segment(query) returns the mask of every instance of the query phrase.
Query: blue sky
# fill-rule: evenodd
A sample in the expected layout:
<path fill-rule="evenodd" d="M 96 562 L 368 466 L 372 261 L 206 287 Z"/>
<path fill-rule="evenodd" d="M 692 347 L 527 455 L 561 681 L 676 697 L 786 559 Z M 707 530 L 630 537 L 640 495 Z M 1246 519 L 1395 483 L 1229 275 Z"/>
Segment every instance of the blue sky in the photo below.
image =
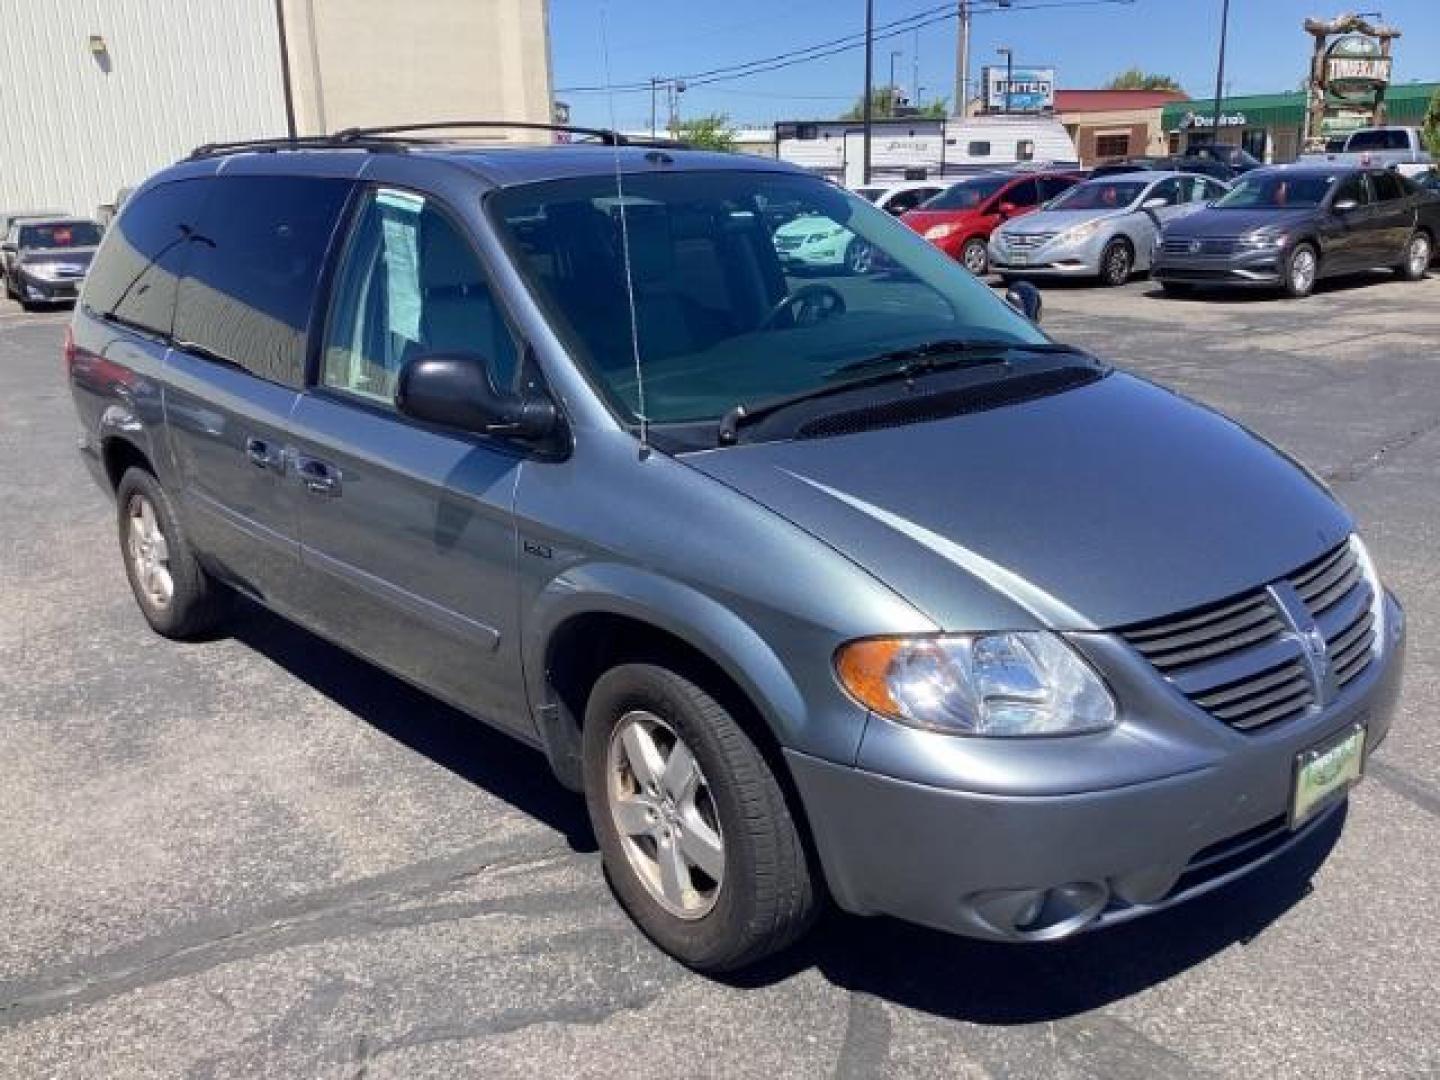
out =
<path fill-rule="evenodd" d="M 602 12 L 609 42 L 611 83 L 634 83 L 655 75 L 688 74 L 808 46 L 863 30 L 864 0 L 549 0 L 556 88 L 606 84 L 602 46 Z M 1195 97 L 1213 95 L 1221 0 L 1135 0 L 1130 4 L 1091 4 L 1024 11 L 1022 5 L 1073 0 L 1016 0 L 1017 8 L 975 16 L 971 69 L 996 60 L 995 47 L 1012 45 L 1017 64 L 1054 65 L 1062 88 L 1094 87 L 1131 65 L 1173 75 Z M 1379 10 L 1405 33 L 1396 46 L 1396 81 L 1440 80 L 1440 0 L 1380 0 L 1358 5 L 1350 0 L 1231 0 L 1227 87 L 1234 94 L 1295 89 L 1306 70 L 1311 39 L 1300 26 L 1305 16 L 1331 16 L 1345 9 Z M 733 82 L 693 87 L 682 97 L 682 114 L 725 112 L 736 122 L 767 123 L 777 118 L 834 115 L 858 98 L 863 77 L 863 53 L 859 50 Z M 910 89 L 915 56 L 926 98 L 952 94 L 956 23 L 948 20 L 919 30 L 918 42 L 911 33 L 875 45 L 877 82 L 887 81 L 892 49 L 903 53 L 896 60 L 896 81 Z M 615 94 L 615 121 L 624 129 L 649 126 L 649 93 Z M 609 105 L 604 94 L 560 93 L 572 105 L 575 122 L 609 126 Z M 874 0 L 877 25 L 938 7 L 941 0 Z"/>

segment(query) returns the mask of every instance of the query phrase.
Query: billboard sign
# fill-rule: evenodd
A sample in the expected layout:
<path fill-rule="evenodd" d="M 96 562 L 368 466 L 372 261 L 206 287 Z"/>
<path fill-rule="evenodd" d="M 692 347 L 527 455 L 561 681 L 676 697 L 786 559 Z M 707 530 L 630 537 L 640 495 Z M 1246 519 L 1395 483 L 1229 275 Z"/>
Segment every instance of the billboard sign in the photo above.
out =
<path fill-rule="evenodd" d="M 1007 84 L 1007 69 L 1000 66 L 986 66 L 983 72 L 985 90 L 984 105 L 987 111 L 1023 113 L 1038 113 L 1054 110 L 1054 68 L 1015 67 L 1010 71 Z"/>

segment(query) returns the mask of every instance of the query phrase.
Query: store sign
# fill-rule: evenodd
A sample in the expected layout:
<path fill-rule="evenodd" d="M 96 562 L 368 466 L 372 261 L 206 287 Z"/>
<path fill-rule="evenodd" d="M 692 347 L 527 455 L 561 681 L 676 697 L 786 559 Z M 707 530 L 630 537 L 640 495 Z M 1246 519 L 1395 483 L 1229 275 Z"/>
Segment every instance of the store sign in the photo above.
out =
<path fill-rule="evenodd" d="M 987 66 L 983 72 L 985 91 L 985 106 L 986 110 L 1032 113 L 1054 110 L 1054 68 L 1014 67 L 1008 75 L 1005 67 Z"/>
<path fill-rule="evenodd" d="M 1186 113 L 1181 119 L 1180 124 L 1181 129 L 1194 129 L 1215 128 L 1215 118 L 1214 113 L 1199 113 L 1191 111 Z M 1224 128 L 1244 128 L 1248 122 L 1245 114 L 1239 111 L 1230 113 L 1222 113 L 1219 117 L 1219 127 Z"/>

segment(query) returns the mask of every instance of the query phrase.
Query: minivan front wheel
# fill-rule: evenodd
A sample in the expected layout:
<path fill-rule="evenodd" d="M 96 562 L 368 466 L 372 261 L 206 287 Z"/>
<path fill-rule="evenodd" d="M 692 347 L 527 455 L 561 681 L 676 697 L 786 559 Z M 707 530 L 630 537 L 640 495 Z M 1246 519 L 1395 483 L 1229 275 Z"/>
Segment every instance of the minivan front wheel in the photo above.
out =
<path fill-rule="evenodd" d="M 663 949 L 693 968 L 712 972 L 738 968 L 784 948 L 809 926 L 817 905 L 801 837 L 780 786 L 763 754 L 725 707 L 697 683 L 663 666 L 636 662 L 615 667 L 599 678 L 587 702 L 584 732 L 584 768 L 587 805 L 609 879 L 620 902 L 643 931 Z"/>
<path fill-rule="evenodd" d="M 175 640 L 197 637 L 211 629 L 226 614 L 230 593 L 226 587 L 212 578 L 197 561 L 181 529 L 170 498 L 153 475 L 141 467 L 132 467 L 124 473 L 116 492 L 120 543 L 128 580 L 142 613 L 154 631 Z"/>

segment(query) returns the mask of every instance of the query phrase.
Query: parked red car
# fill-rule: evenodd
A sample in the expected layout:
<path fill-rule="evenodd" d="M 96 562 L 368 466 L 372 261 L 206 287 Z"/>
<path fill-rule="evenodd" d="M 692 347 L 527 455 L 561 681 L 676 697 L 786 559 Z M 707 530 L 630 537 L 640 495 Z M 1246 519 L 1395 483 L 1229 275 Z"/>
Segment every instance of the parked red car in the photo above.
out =
<path fill-rule="evenodd" d="M 988 271 L 987 244 L 992 231 L 1008 220 L 1033 211 L 1079 181 L 1077 174 L 1053 172 L 1028 172 L 1024 173 L 985 173 L 966 177 L 915 209 L 903 215 L 900 220 L 979 276 Z"/>

